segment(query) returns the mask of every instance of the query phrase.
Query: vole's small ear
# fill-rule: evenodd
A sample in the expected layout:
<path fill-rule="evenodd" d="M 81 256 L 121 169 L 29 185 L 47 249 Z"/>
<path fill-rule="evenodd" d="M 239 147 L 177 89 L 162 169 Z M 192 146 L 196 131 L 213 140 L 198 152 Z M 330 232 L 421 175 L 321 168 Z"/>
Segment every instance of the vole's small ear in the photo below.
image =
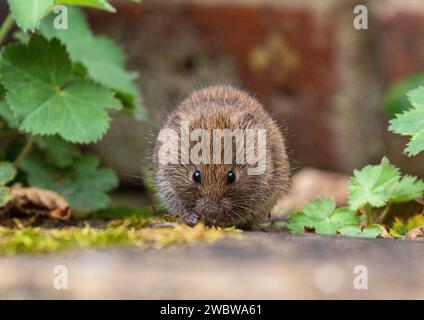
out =
<path fill-rule="evenodd" d="M 237 126 L 241 129 L 246 129 L 253 128 L 257 126 L 257 122 L 253 114 L 249 112 L 243 112 L 243 113 L 235 115 L 235 119 L 233 120 L 239 125 Z"/>

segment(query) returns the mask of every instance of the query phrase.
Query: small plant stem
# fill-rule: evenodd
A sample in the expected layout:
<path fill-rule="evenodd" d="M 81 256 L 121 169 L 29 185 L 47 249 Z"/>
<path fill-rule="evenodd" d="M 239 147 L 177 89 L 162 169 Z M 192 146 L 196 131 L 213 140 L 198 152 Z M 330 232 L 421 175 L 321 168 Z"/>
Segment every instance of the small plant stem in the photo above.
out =
<path fill-rule="evenodd" d="M 372 223 L 372 213 L 371 206 L 368 204 L 367 204 L 364 209 L 365 210 L 367 226 L 371 225 Z"/>
<path fill-rule="evenodd" d="M 381 214 L 378 219 L 379 223 L 382 223 L 386 217 L 390 210 L 391 204 L 390 202 L 389 202 Z"/>
<path fill-rule="evenodd" d="M 30 137 L 17 157 L 14 162 L 14 166 L 17 168 L 20 166 L 21 162 L 25 159 L 32 149 L 34 143 L 36 139 L 35 136 L 30 136 Z"/>
<path fill-rule="evenodd" d="M 13 27 L 14 25 L 14 20 L 11 14 L 9 14 L 3 23 L 0 28 L 0 46 L 2 45 L 6 38 L 9 33 Z"/>

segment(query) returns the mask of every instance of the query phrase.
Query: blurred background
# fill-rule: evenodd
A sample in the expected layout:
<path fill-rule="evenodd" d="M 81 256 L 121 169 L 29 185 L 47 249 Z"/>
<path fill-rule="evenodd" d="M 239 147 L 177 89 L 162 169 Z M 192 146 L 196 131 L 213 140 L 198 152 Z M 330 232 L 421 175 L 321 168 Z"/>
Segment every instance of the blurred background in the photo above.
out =
<path fill-rule="evenodd" d="M 386 155 L 405 172 L 424 175 L 423 157 L 408 158 L 402 154 L 406 139 L 386 131 L 391 109 L 403 96 L 402 91 L 389 102 L 387 96 L 391 88 L 411 76 L 424 71 L 424 2 L 419 0 L 381 0 L 377 1 L 323 0 L 318 1 L 288 0 L 144 0 L 141 5 L 120 0 L 112 2 L 117 9 L 117 14 L 95 10 L 87 10 L 90 23 L 97 33 L 108 35 L 121 45 L 129 58 L 127 67 L 140 73 L 138 82 L 148 120 L 139 122 L 121 113 L 115 115 L 111 129 L 102 141 L 93 147 L 101 156 L 105 165 L 111 166 L 119 172 L 123 186 L 134 186 L 134 176 L 139 176 L 141 167 L 145 164 L 151 130 L 157 126 L 162 116 L 193 90 L 209 84 L 226 83 L 246 89 L 259 99 L 282 127 L 285 134 L 294 170 L 308 166 L 348 173 L 368 163 L 377 162 Z M 356 4 L 368 5 L 368 30 L 353 29 L 353 9 Z M 3 17 L 7 6 L 2 0 L 1 11 Z"/>

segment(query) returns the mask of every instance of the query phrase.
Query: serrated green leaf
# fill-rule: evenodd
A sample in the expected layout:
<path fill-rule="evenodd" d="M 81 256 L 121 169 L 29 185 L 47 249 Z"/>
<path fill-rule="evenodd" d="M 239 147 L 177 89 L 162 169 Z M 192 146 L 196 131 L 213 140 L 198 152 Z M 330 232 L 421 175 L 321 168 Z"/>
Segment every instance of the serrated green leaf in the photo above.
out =
<path fill-rule="evenodd" d="M 375 238 L 379 236 L 382 232 L 382 230 L 380 226 L 376 225 L 372 225 L 372 226 L 361 229 L 359 226 L 345 226 L 339 229 L 340 234 L 350 237 L 369 238 Z"/>
<path fill-rule="evenodd" d="M 403 135 L 413 135 L 415 134 L 424 128 L 424 110 L 411 109 L 397 116 L 397 118 L 391 120 L 389 129 L 396 133 Z"/>
<path fill-rule="evenodd" d="M 424 149 L 424 87 L 422 86 L 417 89 L 408 92 L 408 98 L 413 108 L 401 114 L 398 114 L 396 118 L 391 120 L 390 123 L 389 130 L 402 135 L 413 136 L 409 142 L 405 151 L 409 155 L 416 155 Z"/>
<path fill-rule="evenodd" d="M 289 216 L 289 221 L 287 227 L 291 232 L 296 233 L 303 232 L 305 228 L 306 227 L 313 228 L 316 224 L 318 222 L 317 219 L 314 219 L 305 215 L 302 211 L 298 213 L 294 213 Z"/>
<path fill-rule="evenodd" d="M 338 228 L 348 225 L 359 225 L 360 221 L 360 218 L 352 211 L 347 208 L 338 208 L 331 214 L 330 219 L 332 223 L 336 225 L 337 229 Z"/>
<path fill-rule="evenodd" d="M 99 163 L 98 158 L 93 155 L 85 155 L 72 166 L 71 170 L 65 172 L 54 169 L 46 163 L 40 155 L 36 154 L 32 154 L 22 162 L 21 168 L 27 173 L 28 181 L 31 186 L 36 186 L 56 191 L 64 197 L 70 204 L 73 209 L 84 211 L 91 211 L 105 208 L 110 202 L 107 192 L 113 190 L 117 185 L 118 181 L 116 175 L 111 169 L 103 168 L 98 168 Z"/>
<path fill-rule="evenodd" d="M 7 186 L 0 185 L 0 207 L 1 207 L 8 203 L 11 198 L 11 195 L 10 188 L 6 187 Z"/>
<path fill-rule="evenodd" d="M 35 34 L 27 45 L 23 44 L 8 46 L 3 52 L 0 69 L 4 76 L 3 83 L 7 90 L 6 99 L 18 119 L 20 129 L 31 134 L 48 135 L 58 134 L 67 141 L 82 143 L 93 142 L 101 138 L 107 129 L 110 121 L 106 108 L 119 108 L 120 104 L 114 97 L 113 92 L 90 81 L 71 78 L 71 64 L 65 48 L 55 39 L 49 41 Z"/>
<path fill-rule="evenodd" d="M 38 28 L 42 19 L 57 5 L 64 5 L 83 6 L 106 10 L 112 12 L 116 11 L 114 7 L 106 0 L 8 0 L 13 17 L 19 27 L 24 30 L 33 30 Z"/>
<path fill-rule="evenodd" d="M 65 168 L 71 165 L 74 161 L 76 159 L 81 156 L 79 148 L 75 145 L 64 140 L 57 136 L 46 136 L 44 137 L 38 137 L 36 141 L 39 147 L 45 152 L 47 160 L 54 165 L 59 168 Z"/>
<path fill-rule="evenodd" d="M 410 91 L 407 94 L 407 96 L 410 102 L 415 109 L 424 109 L 424 86 L 422 86 L 418 88 Z"/>
<path fill-rule="evenodd" d="M 422 197 L 424 190 L 424 182 L 416 177 L 412 176 L 406 175 L 396 184 L 390 189 L 389 194 L 389 201 L 394 203 L 398 203 L 407 202 Z"/>
<path fill-rule="evenodd" d="M 348 225 L 359 225 L 359 219 L 355 214 L 355 213 L 346 208 L 335 209 L 336 205 L 333 199 L 328 198 L 323 200 L 319 199 L 316 199 L 312 202 L 305 205 L 303 212 L 290 215 L 289 218 L 288 229 L 295 233 L 304 231 L 305 228 L 314 228 L 316 233 L 324 235 L 335 235 L 340 227 Z"/>
<path fill-rule="evenodd" d="M 0 184 L 4 185 L 5 184 L 6 184 L 13 180 L 16 174 L 16 170 L 13 164 L 9 162 L 1 161 L 0 164 Z"/>
<path fill-rule="evenodd" d="M 41 33 L 49 38 L 56 37 L 60 39 L 66 45 L 72 60 L 81 63 L 86 69 L 88 74 L 91 79 L 116 91 L 118 97 L 123 103 L 126 110 L 135 116 L 140 119 L 144 114 L 141 104 L 141 100 L 138 89 L 134 82 L 137 77 L 136 73 L 125 70 L 125 62 L 126 58 L 122 50 L 110 39 L 100 36 L 95 36 L 90 29 L 82 11 L 76 8 L 69 8 L 69 21 L 70 25 L 69 29 L 54 29 L 53 24 L 54 14 L 52 14 L 44 20 L 40 28 Z"/>
<path fill-rule="evenodd" d="M 360 170 L 361 171 L 355 170 L 354 175 L 351 179 L 349 184 L 350 192 L 348 201 L 351 210 L 356 211 L 368 204 L 374 207 L 382 207 L 387 203 L 390 194 L 389 189 L 399 181 L 400 175 L 398 169 L 394 166 L 390 164 L 387 158 L 383 158 L 379 165 L 369 165 Z"/>
<path fill-rule="evenodd" d="M 415 134 L 408 143 L 406 148 L 405 151 L 408 155 L 416 155 L 422 151 L 423 149 L 424 151 L 424 132 L 420 132 L 416 134 Z"/>
<path fill-rule="evenodd" d="M 41 20 L 52 8 L 54 4 L 55 0 L 8 0 L 10 9 L 14 19 L 19 27 L 24 30 L 32 30 L 38 28 Z"/>
<path fill-rule="evenodd" d="M 336 235 L 337 233 L 337 226 L 333 223 L 330 221 L 321 221 L 314 226 L 315 231 L 317 234 L 326 235 Z"/>
<path fill-rule="evenodd" d="M 336 205 L 334 200 L 330 198 L 328 198 L 323 200 L 319 199 L 315 199 L 313 202 L 309 203 L 304 206 L 303 212 L 305 215 L 315 219 L 324 219 L 330 216 L 330 215 L 335 209 Z"/>

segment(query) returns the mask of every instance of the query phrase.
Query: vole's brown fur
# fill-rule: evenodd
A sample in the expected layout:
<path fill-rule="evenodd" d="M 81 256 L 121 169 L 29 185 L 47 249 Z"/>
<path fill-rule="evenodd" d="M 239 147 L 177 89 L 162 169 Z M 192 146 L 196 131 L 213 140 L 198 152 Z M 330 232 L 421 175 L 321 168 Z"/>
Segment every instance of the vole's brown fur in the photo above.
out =
<path fill-rule="evenodd" d="M 199 129 L 206 129 L 212 137 L 212 129 L 266 129 L 266 168 L 263 175 L 247 175 L 247 165 L 235 164 L 235 138 L 233 142 L 233 164 L 203 164 L 197 165 L 191 164 L 161 164 L 158 160 L 158 153 L 161 143 L 156 140 L 153 155 L 153 171 L 159 194 L 165 204 L 172 213 L 182 216 L 189 217 L 194 215 L 203 219 L 206 225 L 227 226 L 234 225 L 249 228 L 253 227 L 260 222 L 265 220 L 278 199 L 288 189 L 289 179 L 289 163 L 285 148 L 284 139 L 277 125 L 258 102 L 247 93 L 229 86 L 211 86 L 194 92 L 166 117 L 160 129 L 170 128 L 180 133 L 180 121 L 188 121 L 190 130 Z M 200 170 L 202 178 L 201 184 L 193 182 L 193 174 L 194 170 Z M 229 184 L 226 178 L 230 169 L 236 173 L 236 181 Z M 255 147 L 256 153 L 259 148 Z"/>

